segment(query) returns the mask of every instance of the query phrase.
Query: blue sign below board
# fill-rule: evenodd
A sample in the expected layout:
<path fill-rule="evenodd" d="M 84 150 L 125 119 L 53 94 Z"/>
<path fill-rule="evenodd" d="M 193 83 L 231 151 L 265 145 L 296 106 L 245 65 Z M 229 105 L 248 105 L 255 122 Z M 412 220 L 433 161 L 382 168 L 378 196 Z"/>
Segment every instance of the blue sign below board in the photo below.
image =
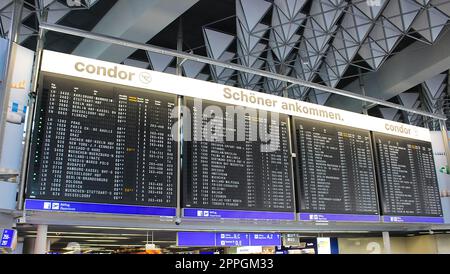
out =
<path fill-rule="evenodd" d="M 244 246 L 281 246 L 281 234 L 277 233 L 245 233 L 223 232 L 177 232 L 177 245 L 180 246 L 207 247 L 207 246 L 214 247 L 221 247 Z"/>
<path fill-rule="evenodd" d="M 281 234 L 277 233 L 251 233 L 250 235 L 250 239 L 251 245 L 256 246 L 280 246 L 281 244 Z"/>
<path fill-rule="evenodd" d="M 214 219 L 221 219 L 219 218 L 228 219 L 244 219 L 267 220 L 295 220 L 295 212 L 278 212 L 256 211 L 232 210 L 203 209 L 193 208 L 184 208 L 183 211 L 183 216 L 191 218 Z"/>
<path fill-rule="evenodd" d="M 224 233 L 216 233 L 216 240 L 215 245 L 218 246 L 250 246 L 250 237 L 248 233 L 228 233 L 222 232 Z"/>
<path fill-rule="evenodd" d="M 81 202 L 59 201 L 33 200 L 27 199 L 25 203 L 25 210 L 32 210 L 47 211 L 58 212 L 73 212 L 94 213 L 117 214 L 145 215 L 152 216 L 176 216 L 176 208 L 158 207 L 139 206 L 131 205 L 108 204 L 86 203 Z"/>
<path fill-rule="evenodd" d="M 442 217 L 434 217 L 414 216 L 383 216 L 383 221 L 387 223 L 444 223 L 444 218 Z"/>
<path fill-rule="evenodd" d="M 380 216 L 378 215 L 370 215 L 348 214 L 338 214 L 318 213 L 299 213 L 299 220 L 302 221 L 331 221 L 354 222 L 379 222 L 380 220 Z"/>
<path fill-rule="evenodd" d="M 14 247 L 14 242 L 16 231 L 14 230 L 8 229 L 4 229 L 1 234 L 0 243 L 0 249 L 13 249 Z"/>

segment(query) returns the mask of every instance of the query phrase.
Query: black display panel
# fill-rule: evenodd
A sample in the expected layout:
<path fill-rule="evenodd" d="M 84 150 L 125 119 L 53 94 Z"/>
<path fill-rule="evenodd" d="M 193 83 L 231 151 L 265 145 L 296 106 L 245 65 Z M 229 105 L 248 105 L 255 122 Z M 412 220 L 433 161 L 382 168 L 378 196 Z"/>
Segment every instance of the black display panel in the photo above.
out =
<path fill-rule="evenodd" d="M 296 167 L 297 191 L 299 199 L 299 212 L 365 215 L 379 215 L 376 179 L 370 133 L 369 131 L 362 130 L 304 119 L 294 118 L 295 143 L 297 152 Z M 344 218 L 340 220 L 348 220 Z"/>
<path fill-rule="evenodd" d="M 442 211 L 441 202 L 431 143 L 427 142 L 378 133 L 373 133 L 374 143 L 376 148 L 377 168 L 380 185 L 380 190 L 381 206 L 383 215 L 404 216 L 421 216 L 442 217 Z"/>
<path fill-rule="evenodd" d="M 176 207 L 176 201 L 177 144 L 173 139 L 171 133 L 173 122 L 170 113 L 176 106 L 176 96 L 141 91 L 133 88 L 74 78 L 45 75 L 41 81 L 41 93 L 38 99 L 31 152 L 27 190 L 27 199 L 33 199 L 132 205 Z"/>
<path fill-rule="evenodd" d="M 191 114 L 191 140 L 184 140 L 183 155 L 183 207 L 190 208 L 219 209 L 249 211 L 295 212 L 294 197 L 289 151 L 288 116 L 280 114 L 278 118 L 269 113 L 264 117 L 257 112 L 257 116 L 245 114 L 245 140 L 237 138 L 238 115 L 232 115 L 226 110 L 227 106 L 223 104 L 214 103 L 203 100 L 201 106 L 194 106 L 194 100 L 190 99 L 185 102 Z M 264 123 L 269 127 L 271 119 L 277 119 L 278 125 L 272 130 L 272 139 L 269 143 L 260 139 L 262 131 L 258 131 L 258 140 L 251 141 L 250 134 L 256 130 L 250 124 L 251 120 Z M 198 128 L 206 128 L 208 123 L 215 120 L 216 130 L 222 135 L 232 132 L 235 141 L 224 140 L 215 142 L 207 141 L 199 135 Z M 206 113 L 211 106 L 221 110 L 225 115 L 219 119 L 209 119 Z M 234 121 L 233 127 L 229 121 Z M 188 134 L 186 130 L 184 136 Z"/>

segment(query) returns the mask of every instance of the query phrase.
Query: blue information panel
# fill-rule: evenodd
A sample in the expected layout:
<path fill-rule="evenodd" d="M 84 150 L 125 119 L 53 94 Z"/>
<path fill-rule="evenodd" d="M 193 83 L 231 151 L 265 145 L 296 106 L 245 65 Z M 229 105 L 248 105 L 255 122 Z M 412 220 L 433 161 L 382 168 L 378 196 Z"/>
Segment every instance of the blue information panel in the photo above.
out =
<path fill-rule="evenodd" d="M 444 218 L 442 217 L 437 217 L 417 216 L 383 216 L 383 221 L 387 223 L 444 223 Z"/>
<path fill-rule="evenodd" d="M 269 220 L 295 220 L 295 213 L 291 212 L 277 212 L 255 211 L 231 210 L 218 210 L 191 208 L 184 208 L 183 211 L 183 216 L 186 217 L 198 218 L 209 219 L 219 218 L 228 219 L 246 219 Z"/>
<path fill-rule="evenodd" d="M 380 220 L 380 216 L 378 215 L 369 215 L 347 214 L 332 214 L 312 213 L 300 213 L 299 216 L 299 220 L 302 221 L 308 221 L 312 222 L 317 221 L 324 221 L 357 222 L 379 222 Z"/>
<path fill-rule="evenodd" d="M 193 246 L 197 247 L 202 246 L 220 247 L 243 246 L 281 246 L 281 234 L 277 233 L 250 233 L 228 232 L 177 232 L 177 242 L 178 246 Z"/>
<path fill-rule="evenodd" d="M 12 249 L 14 244 L 14 239 L 16 231 L 14 230 L 8 229 L 4 229 L 2 232 L 0 242 L 0 248 L 8 249 Z"/>
<path fill-rule="evenodd" d="M 216 246 L 250 246 L 250 238 L 248 233 L 228 233 L 225 232 L 221 233 L 217 233 L 216 236 Z"/>
<path fill-rule="evenodd" d="M 177 245 L 180 246 L 215 246 L 216 240 L 216 233 L 214 232 L 177 232 Z"/>
<path fill-rule="evenodd" d="M 280 246 L 281 244 L 281 235 L 278 233 L 251 233 L 250 236 L 250 242 L 252 246 Z"/>
<path fill-rule="evenodd" d="M 176 208 L 156 207 L 136 206 L 112 204 L 102 204 L 78 202 L 55 201 L 37 200 L 26 200 L 25 207 L 28 210 L 35 210 L 57 212 L 71 212 L 94 213 L 126 214 L 137 215 L 172 216 L 176 215 Z"/>

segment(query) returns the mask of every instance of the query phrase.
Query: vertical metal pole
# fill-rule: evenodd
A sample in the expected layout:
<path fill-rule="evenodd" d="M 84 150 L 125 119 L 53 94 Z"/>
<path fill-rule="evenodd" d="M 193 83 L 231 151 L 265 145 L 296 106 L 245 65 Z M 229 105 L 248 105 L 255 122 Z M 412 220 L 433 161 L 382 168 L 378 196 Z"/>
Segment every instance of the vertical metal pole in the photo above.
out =
<path fill-rule="evenodd" d="M 184 105 L 184 100 L 183 96 L 177 96 L 178 117 L 178 127 L 177 131 L 178 135 L 177 146 L 177 186 L 176 195 L 177 201 L 176 216 L 178 224 L 181 220 L 182 215 L 181 194 L 181 188 L 183 161 L 182 149 L 183 143 L 183 116 L 182 112 Z"/>
<path fill-rule="evenodd" d="M 177 152 L 177 162 L 178 166 L 177 171 L 177 201 L 176 216 L 178 224 L 181 220 L 181 216 L 182 214 L 181 209 L 181 192 L 182 166 L 183 162 L 182 157 L 182 131 L 183 127 L 182 123 L 183 123 L 182 111 L 184 104 L 184 100 L 183 96 L 177 96 L 178 110 L 178 131 L 179 137 L 178 135 Z M 179 25 L 177 37 L 177 50 L 182 52 L 183 48 L 183 34 L 182 21 L 181 16 L 179 20 Z M 177 76 L 182 76 L 182 58 L 177 57 L 176 64 L 176 72 Z"/>
<path fill-rule="evenodd" d="M 24 1 L 22 0 L 14 0 L 14 4 L 12 18 L 11 23 L 9 36 L 10 42 L 12 42 L 17 43 L 18 41 L 19 34 L 21 21 L 21 16 L 22 14 Z"/>
<path fill-rule="evenodd" d="M 1 158 L 2 154 L 2 148 L 5 130 L 7 113 L 8 109 L 9 101 L 9 95 L 10 91 L 9 87 L 11 84 L 13 69 L 13 63 L 12 59 L 14 54 L 14 43 L 17 43 L 19 35 L 19 31 L 21 22 L 21 18 L 23 7 L 23 0 L 14 0 L 13 7 L 10 30 L 9 31 L 9 38 L 7 56 L 5 67 L 5 70 L 3 90 L 0 93 L 0 156 Z"/>
<path fill-rule="evenodd" d="M 294 135 L 293 129 L 294 119 L 291 115 L 290 117 L 288 117 L 287 125 L 288 137 L 288 142 L 289 158 L 290 168 L 289 172 L 291 173 L 291 179 L 292 193 L 294 212 L 298 211 L 297 210 L 297 199 L 296 201 L 297 195 L 297 188 L 295 184 L 295 168 L 297 168 L 293 165 L 299 161 L 294 161 L 294 158 L 298 157 L 298 155 L 296 155 L 296 151 L 294 151 L 293 143 L 295 139 L 294 140 L 293 133 Z M 299 220 L 298 219 L 298 215 L 296 212 L 295 217 L 295 221 Z"/>
<path fill-rule="evenodd" d="M 177 51 L 182 52 L 183 50 L 183 30 L 182 19 L 180 16 L 179 20 L 179 24 L 177 36 Z M 179 57 L 177 57 L 176 64 L 176 75 L 181 76 L 182 76 L 182 66 L 181 66 L 183 59 Z"/>
<path fill-rule="evenodd" d="M 447 172 L 450 172 L 450 151 L 449 142 L 448 129 L 446 123 L 447 122 L 443 120 L 439 120 L 440 126 L 441 131 L 443 140 L 447 163 Z M 450 69 L 448 72 L 448 76 L 447 91 L 448 95 L 450 95 Z M 442 114 L 445 115 L 444 105 L 442 109 Z"/>
<path fill-rule="evenodd" d="M 48 225 L 38 225 L 37 228 L 37 234 L 35 242 L 34 250 L 34 254 L 46 254 L 47 252 L 47 246 L 48 242 L 47 241 Z"/>
<path fill-rule="evenodd" d="M 384 253 L 387 254 L 392 254 L 391 247 L 390 235 L 389 232 L 382 232 L 384 247 Z"/>
<path fill-rule="evenodd" d="M 366 96 L 365 86 L 364 81 L 362 77 L 361 68 L 358 68 L 359 78 L 359 84 L 362 95 Z M 362 101 L 362 112 L 364 115 L 368 115 L 368 112 L 367 103 Z"/>
<path fill-rule="evenodd" d="M 421 108 L 423 111 L 427 111 L 426 107 L 426 103 L 424 94 L 424 90 L 422 85 L 420 85 L 419 88 L 419 99 L 421 103 Z M 428 117 L 424 116 L 422 116 L 423 126 L 431 130 L 429 119 Z"/>
<path fill-rule="evenodd" d="M 296 190 L 297 189 L 295 185 L 295 166 L 296 161 L 294 161 L 294 158 L 298 157 L 295 151 L 294 150 L 293 143 L 294 139 L 293 134 L 293 126 L 294 120 L 292 116 L 289 116 L 287 120 L 288 147 L 289 159 L 290 168 L 289 172 L 291 173 L 291 181 L 292 193 L 294 212 L 296 212 L 297 211 Z M 288 87 L 286 82 L 284 82 L 283 91 L 283 97 L 288 98 L 289 96 L 288 91 Z M 295 221 L 299 220 L 298 219 L 298 214 L 295 214 Z"/>
<path fill-rule="evenodd" d="M 32 123 L 36 108 L 35 107 L 35 97 L 37 93 L 42 57 L 45 42 L 45 38 L 46 30 L 40 29 L 39 34 L 37 41 L 37 45 L 36 49 L 34 66 L 33 71 L 33 76 L 31 86 L 31 92 L 33 93 L 30 97 L 29 107 L 29 111 L 26 116 L 27 124 L 24 148 L 22 160 L 21 169 L 19 180 L 19 192 L 17 204 L 17 209 L 22 210 L 23 208 L 26 180 L 27 167 L 28 163 L 30 146 L 31 140 Z M 47 21 L 48 10 L 43 10 L 41 21 Z"/>
<path fill-rule="evenodd" d="M 449 171 L 450 167 L 450 152 L 449 141 L 448 130 L 446 125 L 446 121 L 442 120 L 439 120 L 441 132 L 443 140 L 446 157 L 447 165 L 447 171 Z"/>

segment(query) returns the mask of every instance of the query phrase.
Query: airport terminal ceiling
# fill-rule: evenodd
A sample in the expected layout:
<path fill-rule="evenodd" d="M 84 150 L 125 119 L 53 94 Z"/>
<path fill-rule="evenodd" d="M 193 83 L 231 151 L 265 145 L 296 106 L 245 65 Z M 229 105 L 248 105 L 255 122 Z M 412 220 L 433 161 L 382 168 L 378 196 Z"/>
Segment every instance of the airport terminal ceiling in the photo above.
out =
<path fill-rule="evenodd" d="M 447 48 L 450 38 L 449 27 L 450 1 L 444 0 L 356 0 L 352 1 L 336 0 L 199 0 L 179 1 L 175 0 L 129 1 L 114 0 L 50 1 L 26 0 L 20 30 L 20 43 L 32 49 L 36 46 L 37 29 L 39 25 L 35 10 L 37 4 L 49 9 L 47 22 L 81 29 L 176 50 L 180 26 L 182 30 L 183 51 L 210 57 L 217 60 L 239 64 L 359 93 L 364 89 L 365 94 L 409 107 L 436 113 L 450 113 L 449 80 L 450 57 Z M 59 33 L 49 32 L 47 36 L 45 48 L 62 52 L 170 73 L 175 73 L 176 61 L 174 57 L 109 45 Z M 280 95 L 286 86 L 284 82 L 187 60 L 183 65 L 183 74 L 188 77 Z M 293 86 L 288 88 L 288 94 L 291 98 L 361 112 L 363 102 L 299 86 Z M 391 120 L 436 128 L 437 124 L 417 115 L 381 106 L 370 106 L 369 114 Z M 2 26 L 8 26 L 9 14 L 12 8 L 11 1 L 1 0 L 0 5 Z M 2 34 L 6 36 L 8 29 L 2 28 Z"/>

